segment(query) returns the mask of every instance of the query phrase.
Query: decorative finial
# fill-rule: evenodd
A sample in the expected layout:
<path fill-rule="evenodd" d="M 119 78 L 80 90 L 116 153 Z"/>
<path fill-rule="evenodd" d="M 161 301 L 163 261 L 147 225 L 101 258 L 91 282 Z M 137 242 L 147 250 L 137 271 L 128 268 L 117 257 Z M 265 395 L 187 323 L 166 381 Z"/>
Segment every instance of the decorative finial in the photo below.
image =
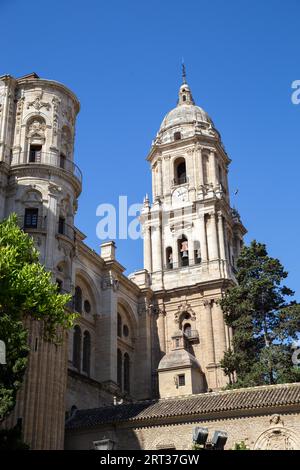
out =
<path fill-rule="evenodd" d="M 183 57 L 182 60 L 182 80 L 183 84 L 184 84 L 188 83 L 186 81 L 186 69 Z"/>

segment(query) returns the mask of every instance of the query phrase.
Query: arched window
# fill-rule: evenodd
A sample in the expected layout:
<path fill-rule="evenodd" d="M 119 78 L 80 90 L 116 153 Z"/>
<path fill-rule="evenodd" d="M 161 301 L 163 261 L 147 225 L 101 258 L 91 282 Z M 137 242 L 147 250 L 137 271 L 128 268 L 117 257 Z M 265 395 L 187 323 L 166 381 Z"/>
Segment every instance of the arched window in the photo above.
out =
<path fill-rule="evenodd" d="M 128 393 L 130 392 L 130 361 L 129 356 L 126 352 L 124 355 L 124 391 Z"/>
<path fill-rule="evenodd" d="M 118 337 L 122 337 L 122 319 L 120 314 L 118 312 L 117 317 L 117 335 Z"/>
<path fill-rule="evenodd" d="M 122 390 L 122 353 L 120 349 L 118 349 L 117 352 L 117 382 L 120 389 Z"/>
<path fill-rule="evenodd" d="M 180 158 L 176 160 L 174 164 L 174 168 L 175 184 L 179 185 L 187 182 L 186 171 L 186 163 L 184 158 Z"/>
<path fill-rule="evenodd" d="M 75 302 L 75 311 L 79 313 L 82 313 L 82 291 L 80 287 L 78 286 L 76 286 L 75 289 L 74 304 Z"/>
<path fill-rule="evenodd" d="M 179 322 L 180 329 L 183 329 L 184 332 L 184 326 L 187 322 L 188 324 L 190 319 L 191 319 L 191 315 L 187 312 L 184 312 L 180 315 Z"/>
<path fill-rule="evenodd" d="M 183 235 L 178 241 L 178 257 L 180 261 L 180 265 L 183 266 L 188 266 L 189 264 L 189 259 L 188 242 L 187 238 Z"/>
<path fill-rule="evenodd" d="M 60 168 L 65 169 L 66 163 L 66 158 L 65 154 L 61 152 L 60 155 L 59 164 Z"/>
<path fill-rule="evenodd" d="M 89 375 L 90 373 L 90 368 L 91 344 L 91 340 L 90 333 L 87 331 L 84 332 L 83 343 L 83 351 L 82 370 L 85 372 Z"/>
<path fill-rule="evenodd" d="M 127 325 L 125 325 L 127 324 L 123 325 L 123 336 L 126 338 L 130 337 L 129 336 L 129 329 Z"/>
<path fill-rule="evenodd" d="M 167 269 L 173 269 L 173 256 L 172 249 L 171 247 L 167 247 L 166 250 L 166 261 Z"/>
<path fill-rule="evenodd" d="M 179 132 L 175 132 L 174 135 L 174 141 L 182 140 L 181 139 L 181 132 L 177 131 Z"/>
<path fill-rule="evenodd" d="M 28 150 L 28 163 L 40 163 L 44 160 L 43 158 L 42 149 L 45 142 L 46 122 L 42 117 L 38 116 L 34 116 L 27 122 L 27 126 L 26 135 L 29 147 Z"/>
<path fill-rule="evenodd" d="M 73 339 L 73 366 L 79 370 L 80 370 L 81 356 L 81 330 L 80 328 L 77 324 L 74 328 Z"/>

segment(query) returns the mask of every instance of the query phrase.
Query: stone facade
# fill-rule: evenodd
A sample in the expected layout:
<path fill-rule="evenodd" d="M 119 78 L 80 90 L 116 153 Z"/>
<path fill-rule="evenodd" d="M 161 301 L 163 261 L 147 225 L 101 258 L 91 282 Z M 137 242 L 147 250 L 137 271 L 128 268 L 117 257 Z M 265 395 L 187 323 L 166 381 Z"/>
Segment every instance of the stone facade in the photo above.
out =
<path fill-rule="evenodd" d="M 60 347 L 43 342 L 41 326 L 34 322 L 28 323 L 30 345 L 29 363 L 23 386 L 19 393 L 15 410 L 4 425 L 11 426 L 22 419 L 24 439 L 34 449 L 60 449 L 64 447 L 64 420 L 78 415 L 76 410 L 95 409 L 115 403 L 163 398 L 220 390 L 227 382 L 219 364 L 232 339 L 232 332 L 225 324 L 218 301 L 228 287 L 235 283 L 235 263 L 240 251 L 246 231 L 237 212 L 231 209 L 227 176 L 230 160 L 223 146 L 220 135 L 206 112 L 195 104 L 186 80 L 179 89 L 178 105 L 165 116 L 147 158 L 152 171 L 153 201 L 145 197 L 141 218 L 144 237 L 144 269 L 127 276 L 123 275 L 125 268 L 117 261 L 114 241 L 102 243 L 100 254 L 85 245 L 85 235 L 75 227 L 74 220 L 82 187 L 82 174 L 74 160 L 75 124 L 80 105 L 74 94 L 62 84 L 31 74 L 17 79 L 8 75 L 0 77 L 0 220 L 14 211 L 18 215 L 20 226 L 33 237 L 40 252 L 40 260 L 52 274 L 61 291 L 71 293 L 74 301 L 66 307 L 80 314 L 73 331 L 69 331 Z M 161 444 L 153 441 L 153 433 L 142 427 L 131 430 L 117 438 L 121 448 L 150 448 Z M 80 437 L 68 435 L 67 446 L 74 448 L 89 448 L 93 436 L 80 430 Z M 181 423 L 182 441 L 176 441 L 177 448 L 187 445 L 190 425 Z M 169 437 L 178 432 L 179 424 L 171 424 Z M 150 425 L 155 434 L 165 422 Z"/>
<path fill-rule="evenodd" d="M 93 442 L 106 438 L 116 442 L 116 450 L 175 450 L 192 450 L 192 430 L 197 426 L 208 428 L 210 437 L 217 430 L 226 430 L 229 437 L 226 443 L 225 450 L 232 450 L 237 443 L 244 442 L 250 450 L 300 450 L 299 436 L 300 432 L 299 408 L 296 413 L 278 414 L 281 424 L 277 429 L 272 423 L 275 413 L 271 415 L 263 412 L 259 415 L 248 416 L 244 415 L 218 418 L 206 420 L 191 420 L 180 422 L 165 420 L 159 424 L 149 424 L 145 427 L 119 425 L 116 431 L 109 426 L 94 430 L 86 430 L 76 433 L 66 433 L 66 450 L 87 450 L 94 449 Z"/>
<path fill-rule="evenodd" d="M 171 399 L 163 399 L 156 401 L 138 403 L 130 405 L 118 405 L 113 407 L 79 412 L 67 422 L 66 443 L 66 449 L 94 449 L 94 443 L 109 438 L 114 444 L 114 448 L 119 450 L 132 449 L 157 450 L 162 449 L 191 450 L 193 442 L 192 437 L 194 427 L 198 426 L 208 428 L 210 440 L 216 430 L 225 431 L 228 435 L 225 449 L 233 449 L 237 443 L 244 442 L 250 450 L 300 450 L 300 384 L 289 384 L 207 393 Z"/>
<path fill-rule="evenodd" d="M 151 360 L 151 322 L 148 305 L 151 294 L 146 271 L 139 274 L 143 281 L 142 290 L 124 275 L 124 269 L 115 258 L 115 246 L 113 242 L 104 243 L 101 248 L 101 254 L 97 254 L 84 243 L 85 236 L 74 226 L 74 219 L 82 186 L 82 175 L 73 158 L 76 115 L 79 110 L 78 100 L 70 90 L 58 82 L 41 79 L 35 73 L 18 79 L 7 75 L 0 78 L 0 219 L 13 212 L 17 213 L 20 226 L 33 237 L 40 252 L 40 260 L 52 273 L 62 292 L 71 292 L 74 296 L 74 302 L 67 307 L 81 314 L 74 332 L 70 332 L 62 347 L 44 344 L 38 324 L 29 324 L 31 349 L 28 368 L 23 386 L 18 396 L 17 406 L 5 425 L 11 426 L 21 419 L 25 440 L 34 449 L 58 449 L 63 447 L 65 413 L 75 409 L 112 403 L 114 396 L 127 400 L 132 398 L 148 398 L 152 395 Z M 126 357 L 127 364 L 126 391 L 123 385 L 123 364 Z M 118 317 L 123 325 L 118 337 Z M 118 348 L 121 352 L 118 366 Z M 121 332 L 126 326 L 126 336 Z"/>

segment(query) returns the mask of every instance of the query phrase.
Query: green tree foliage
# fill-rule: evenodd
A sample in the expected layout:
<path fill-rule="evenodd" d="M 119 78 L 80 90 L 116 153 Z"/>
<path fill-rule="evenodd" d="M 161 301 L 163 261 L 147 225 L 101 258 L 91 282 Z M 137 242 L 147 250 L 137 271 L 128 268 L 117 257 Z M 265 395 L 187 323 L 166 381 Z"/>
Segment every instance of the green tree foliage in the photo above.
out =
<path fill-rule="evenodd" d="M 65 306 L 72 296 L 59 294 L 57 287 L 51 280 L 51 275 L 39 262 L 39 255 L 34 246 L 33 240 L 18 227 L 16 214 L 14 214 L 0 223 L 0 339 L 4 341 L 6 346 L 6 364 L 0 364 L 0 422 L 8 415 L 15 405 L 16 393 L 21 385 L 26 368 L 29 348 L 28 346 L 27 331 L 24 325 L 24 320 L 31 318 L 41 321 L 43 325 L 44 339 L 51 342 L 59 343 L 62 332 L 72 326 L 76 315 L 66 310 Z"/>
<path fill-rule="evenodd" d="M 234 450 L 249 450 L 249 449 L 244 441 L 240 441 L 242 442 L 236 442 L 234 445 L 233 451 Z"/>
<path fill-rule="evenodd" d="M 22 435 L 21 427 L 17 424 L 14 428 L 8 430 L 4 429 L 0 430 L 0 451 L 10 450 L 29 450 L 29 446 L 25 443 L 24 443 Z"/>
<path fill-rule="evenodd" d="M 295 293 L 282 284 L 287 274 L 279 260 L 269 257 L 265 245 L 253 241 L 249 247 L 244 247 L 237 262 L 237 278 L 238 284 L 227 291 L 220 303 L 224 313 L 226 324 L 233 328 L 233 348 L 225 353 L 222 363 L 223 370 L 230 380 L 230 387 L 242 387 L 300 381 L 300 369 L 292 363 L 292 343 L 297 339 L 297 335 L 300 331 L 300 305 L 288 299 Z"/>

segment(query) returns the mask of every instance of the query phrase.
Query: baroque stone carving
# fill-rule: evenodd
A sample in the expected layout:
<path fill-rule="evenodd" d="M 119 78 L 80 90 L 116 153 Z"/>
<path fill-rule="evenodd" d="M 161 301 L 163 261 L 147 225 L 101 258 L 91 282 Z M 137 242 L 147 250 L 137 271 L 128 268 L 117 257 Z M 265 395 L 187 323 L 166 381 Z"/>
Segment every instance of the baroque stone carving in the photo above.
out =
<path fill-rule="evenodd" d="M 300 448 L 300 444 L 298 439 L 296 435 L 291 429 L 285 428 L 284 423 L 280 415 L 275 414 L 270 417 L 270 427 L 259 436 L 254 446 L 254 449 L 259 450 L 297 450 Z"/>
<path fill-rule="evenodd" d="M 52 100 L 53 112 L 52 124 L 53 132 L 53 136 L 55 136 L 57 135 L 58 127 L 58 112 L 61 101 L 59 98 L 55 97 L 54 96 Z"/>
<path fill-rule="evenodd" d="M 190 315 L 190 319 L 194 321 L 195 319 L 196 321 L 196 315 L 195 313 L 189 304 L 185 301 L 186 302 L 183 302 L 179 305 L 177 310 L 175 313 L 175 323 L 179 323 L 180 322 L 180 318 L 183 313 L 187 313 Z"/>
<path fill-rule="evenodd" d="M 23 111 L 25 99 L 24 95 L 23 97 L 20 98 L 17 103 L 16 114 L 16 134 L 19 134 L 20 130 L 20 126 L 21 124 Z"/>
<path fill-rule="evenodd" d="M 27 109 L 31 109 L 29 108 L 32 107 L 38 111 L 40 111 L 40 109 L 44 107 L 49 111 L 51 107 L 50 103 L 46 102 L 47 101 L 42 101 L 43 93 L 42 91 L 41 93 L 36 96 L 35 99 L 27 104 Z"/>
<path fill-rule="evenodd" d="M 37 118 L 34 118 L 30 123 L 28 127 L 27 138 L 31 139 L 34 137 L 36 137 L 40 139 L 45 139 L 45 134 L 46 126 L 45 122 Z"/>

